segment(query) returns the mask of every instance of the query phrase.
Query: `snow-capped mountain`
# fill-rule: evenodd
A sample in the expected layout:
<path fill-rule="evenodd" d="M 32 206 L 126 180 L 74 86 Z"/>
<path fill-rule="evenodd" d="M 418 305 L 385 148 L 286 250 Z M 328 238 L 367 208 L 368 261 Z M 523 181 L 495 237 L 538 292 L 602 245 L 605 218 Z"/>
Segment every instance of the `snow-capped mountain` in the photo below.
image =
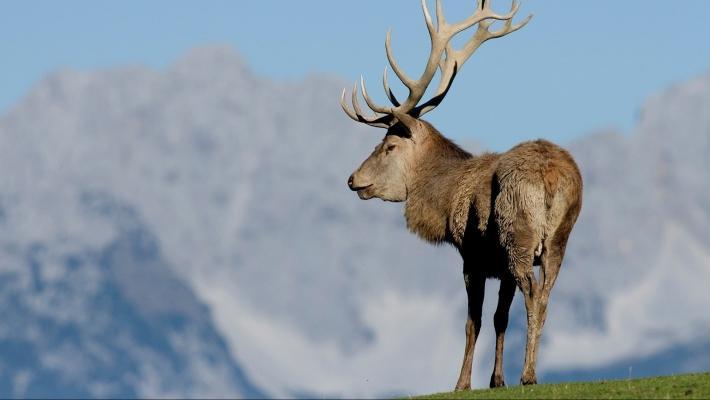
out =
<path fill-rule="evenodd" d="M 0 395 L 6 396 L 296 396 L 319 395 L 376 396 L 448 390 L 453 386 L 462 353 L 465 300 L 459 258 L 452 248 L 427 246 L 406 231 L 400 205 L 360 200 L 346 189 L 346 178 L 377 142 L 383 132 L 359 126 L 345 117 L 336 101 L 342 82 L 329 76 L 310 76 L 298 82 L 274 82 L 254 74 L 233 50 L 221 46 L 194 50 L 163 72 L 137 66 L 88 72 L 60 71 L 46 78 L 0 119 L 0 292 L 5 323 L 0 326 Z M 543 380 L 626 373 L 626 363 L 635 363 L 637 373 L 672 372 L 710 368 L 709 317 L 703 309 L 710 276 L 710 171 L 710 76 L 704 76 L 655 96 L 642 110 L 637 131 L 629 136 L 609 132 L 591 135 L 570 144 L 586 179 L 583 212 L 570 240 L 567 258 L 553 295 L 539 366 Z M 477 347 L 474 383 L 485 385 L 492 365 L 492 312 L 497 284 L 490 282 L 482 338 Z M 516 298 L 506 354 L 508 383 L 517 382 L 524 338 L 522 306 Z M 669 354 L 677 368 L 653 369 L 654 360 Z"/>

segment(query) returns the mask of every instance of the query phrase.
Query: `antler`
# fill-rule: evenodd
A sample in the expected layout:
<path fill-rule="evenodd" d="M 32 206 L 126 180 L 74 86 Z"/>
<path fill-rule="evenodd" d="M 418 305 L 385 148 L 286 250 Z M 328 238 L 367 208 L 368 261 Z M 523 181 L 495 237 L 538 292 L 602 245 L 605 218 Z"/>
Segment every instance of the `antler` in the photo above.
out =
<path fill-rule="evenodd" d="M 477 0 L 476 12 L 465 20 L 455 24 L 449 24 L 445 21 L 441 0 L 436 0 L 436 27 L 434 25 L 425 0 L 420 0 L 431 42 L 431 50 L 423 74 L 416 80 L 410 79 L 398 65 L 391 50 L 391 30 L 387 33 L 385 45 L 387 57 L 391 68 L 410 92 L 404 102 L 399 102 L 390 88 L 387 79 L 387 66 L 383 75 L 383 85 L 385 92 L 393 107 L 386 107 L 375 104 L 368 96 L 362 76 L 360 83 L 363 98 L 370 109 L 376 113 L 370 117 L 363 116 L 358 100 L 358 89 L 356 84 L 352 92 L 353 112 L 345 103 L 345 89 L 341 96 L 341 105 L 348 116 L 357 121 L 374 126 L 387 128 L 396 122 L 395 113 L 406 113 L 416 118 L 420 117 L 438 106 L 446 95 L 459 69 L 482 44 L 487 40 L 504 36 L 525 26 L 532 17 L 532 14 L 514 26 L 512 22 L 519 8 L 518 0 L 513 0 L 510 11 L 503 15 L 496 14 L 490 7 L 490 1 Z M 459 51 L 453 48 L 451 41 L 453 36 L 477 24 L 478 28 L 472 38 Z M 433 97 L 419 105 L 438 68 L 441 72 L 440 83 Z M 505 21 L 503 27 L 496 31 L 490 31 L 491 24 L 496 20 Z"/>

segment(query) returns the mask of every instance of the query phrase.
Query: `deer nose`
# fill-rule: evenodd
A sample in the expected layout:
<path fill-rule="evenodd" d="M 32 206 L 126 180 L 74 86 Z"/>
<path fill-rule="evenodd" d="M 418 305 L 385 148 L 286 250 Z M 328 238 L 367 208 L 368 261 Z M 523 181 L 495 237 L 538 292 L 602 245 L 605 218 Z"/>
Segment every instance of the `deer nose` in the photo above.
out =
<path fill-rule="evenodd" d="M 354 180 L 353 175 L 351 175 L 348 180 L 348 186 L 352 191 L 353 187 L 353 184 Z"/>

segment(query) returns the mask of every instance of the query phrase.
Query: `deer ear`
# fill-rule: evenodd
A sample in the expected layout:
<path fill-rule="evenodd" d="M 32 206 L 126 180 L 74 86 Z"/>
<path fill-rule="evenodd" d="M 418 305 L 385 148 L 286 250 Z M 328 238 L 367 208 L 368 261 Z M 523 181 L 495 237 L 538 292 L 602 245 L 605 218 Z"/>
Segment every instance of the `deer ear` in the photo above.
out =
<path fill-rule="evenodd" d="M 412 116 L 407 113 L 398 111 L 393 109 L 393 114 L 396 119 L 410 132 L 410 136 L 414 136 L 419 131 L 419 127 L 420 123 L 418 119 Z"/>

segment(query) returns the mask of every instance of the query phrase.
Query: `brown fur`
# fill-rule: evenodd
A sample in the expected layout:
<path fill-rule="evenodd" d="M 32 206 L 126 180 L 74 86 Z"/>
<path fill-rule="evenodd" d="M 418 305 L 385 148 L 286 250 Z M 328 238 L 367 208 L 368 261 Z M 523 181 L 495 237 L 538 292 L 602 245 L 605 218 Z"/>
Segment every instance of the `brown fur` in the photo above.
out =
<path fill-rule="evenodd" d="M 582 181 L 578 168 L 569 153 L 553 143 L 543 140 L 521 143 L 505 153 L 490 153 L 474 156 L 461 149 L 423 120 L 409 122 L 410 135 L 402 140 L 401 125 L 391 129 L 383 142 L 353 175 L 348 184 L 364 198 L 378 197 L 394 201 L 406 201 L 404 212 L 408 228 L 423 239 L 436 244 L 449 243 L 457 248 L 463 259 L 463 271 L 468 297 L 468 313 L 464 359 L 456 389 L 470 388 L 473 353 L 481 324 L 481 313 L 486 277 L 501 280 L 498 304 L 494 319 L 496 334 L 496 357 L 490 387 L 504 386 L 502 361 L 504 336 L 508 320 L 508 312 L 517 286 L 524 295 L 528 324 L 526 355 L 521 380 L 522 384 L 536 383 L 535 366 L 540 333 L 545 320 L 549 295 L 560 268 L 568 237 L 581 209 Z M 406 148 L 393 160 L 384 151 L 394 145 Z M 395 193 L 386 190 L 396 182 L 403 188 Z M 533 265 L 540 265 L 539 279 L 535 276 Z M 375 179 L 382 176 L 386 178 L 381 182 Z"/>

